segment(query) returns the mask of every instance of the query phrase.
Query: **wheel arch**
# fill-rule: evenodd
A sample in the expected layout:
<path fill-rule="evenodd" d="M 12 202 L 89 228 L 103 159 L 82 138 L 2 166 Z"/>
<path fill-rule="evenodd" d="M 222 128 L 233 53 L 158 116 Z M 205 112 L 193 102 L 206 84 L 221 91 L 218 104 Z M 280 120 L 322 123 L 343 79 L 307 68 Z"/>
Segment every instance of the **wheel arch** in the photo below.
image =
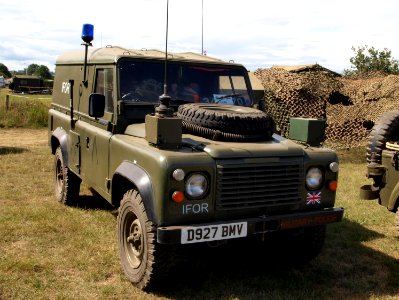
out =
<path fill-rule="evenodd" d="M 158 224 L 159 223 L 155 213 L 154 200 L 154 196 L 152 184 L 151 180 L 149 176 L 146 171 L 139 166 L 129 161 L 123 161 L 118 167 L 115 171 L 112 181 L 112 204 L 117 207 L 119 207 L 124 194 L 129 190 L 135 189 L 139 192 L 144 204 L 145 209 L 149 219 L 154 223 Z"/>
<path fill-rule="evenodd" d="M 51 141 L 51 149 L 53 156 L 55 153 L 57 148 L 60 146 L 63 157 L 65 165 L 69 166 L 68 155 L 68 134 L 63 128 L 59 127 L 52 132 L 50 143 Z"/>

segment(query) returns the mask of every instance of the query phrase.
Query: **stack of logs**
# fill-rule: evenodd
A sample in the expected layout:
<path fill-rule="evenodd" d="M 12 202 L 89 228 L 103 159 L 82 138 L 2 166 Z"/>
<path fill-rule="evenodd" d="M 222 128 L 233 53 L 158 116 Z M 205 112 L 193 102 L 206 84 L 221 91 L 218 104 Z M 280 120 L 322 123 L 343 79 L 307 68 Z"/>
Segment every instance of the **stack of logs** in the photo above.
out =
<path fill-rule="evenodd" d="M 261 81 L 265 92 L 266 112 L 274 118 L 278 131 L 284 136 L 288 136 L 289 126 L 289 118 L 294 117 L 327 118 L 326 140 L 327 144 L 332 145 L 336 148 L 344 148 L 362 146 L 366 143 L 371 129 L 374 123 L 384 112 L 399 109 L 399 76 L 379 74 L 364 78 L 350 78 L 342 77 L 318 65 L 311 65 L 311 67 L 303 68 L 289 69 L 282 67 L 273 67 L 269 69 L 259 69 L 254 72 L 255 76 Z"/>

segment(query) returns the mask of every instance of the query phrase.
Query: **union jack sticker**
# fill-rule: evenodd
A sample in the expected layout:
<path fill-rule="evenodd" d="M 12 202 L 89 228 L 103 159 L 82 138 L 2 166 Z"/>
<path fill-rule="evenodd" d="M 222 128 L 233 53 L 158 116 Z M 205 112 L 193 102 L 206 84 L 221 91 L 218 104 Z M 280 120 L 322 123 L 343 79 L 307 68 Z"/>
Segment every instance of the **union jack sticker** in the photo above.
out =
<path fill-rule="evenodd" d="M 321 204 L 321 192 L 310 192 L 312 193 L 307 193 L 306 200 L 306 205 L 312 205 Z"/>

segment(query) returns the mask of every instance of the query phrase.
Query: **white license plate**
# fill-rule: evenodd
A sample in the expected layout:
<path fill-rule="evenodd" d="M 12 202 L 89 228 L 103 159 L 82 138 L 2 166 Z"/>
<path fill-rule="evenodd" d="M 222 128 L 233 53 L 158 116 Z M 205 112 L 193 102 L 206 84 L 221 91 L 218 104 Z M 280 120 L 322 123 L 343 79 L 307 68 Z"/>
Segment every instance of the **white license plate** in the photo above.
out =
<path fill-rule="evenodd" d="M 199 226 L 195 226 L 188 228 L 183 228 L 181 232 L 181 243 L 185 244 L 209 241 L 228 239 L 243 237 L 247 236 L 247 222 L 238 222 L 236 223 L 221 224 L 213 225 Z"/>

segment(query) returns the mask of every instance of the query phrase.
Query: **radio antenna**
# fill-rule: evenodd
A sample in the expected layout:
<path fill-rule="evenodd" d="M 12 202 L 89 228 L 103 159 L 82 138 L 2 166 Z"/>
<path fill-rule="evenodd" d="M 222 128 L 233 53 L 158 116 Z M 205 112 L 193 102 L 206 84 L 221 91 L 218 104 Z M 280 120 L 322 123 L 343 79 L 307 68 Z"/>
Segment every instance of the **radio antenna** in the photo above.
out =
<path fill-rule="evenodd" d="M 202 1 L 202 5 L 201 10 L 202 12 L 201 17 L 202 15 L 201 26 L 202 26 L 201 31 L 201 54 L 204 55 L 203 41 L 204 37 L 203 33 L 204 31 L 204 24 L 203 11 L 204 9 L 203 4 L 203 0 Z"/>
<path fill-rule="evenodd" d="M 165 51 L 165 58 L 164 75 L 164 95 L 167 95 L 167 69 L 168 51 L 168 14 L 169 0 L 167 0 L 166 20 L 166 34 Z"/>
<path fill-rule="evenodd" d="M 168 14 L 169 0 L 167 0 L 166 29 L 166 38 L 165 55 L 164 76 L 164 89 L 163 93 L 164 94 L 159 97 L 159 101 L 160 103 L 158 107 L 156 107 L 155 112 L 157 115 L 164 116 L 172 116 L 173 114 L 173 109 L 170 108 L 169 105 L 171 98 L 171 97 L 167 95 L 167 73 L 168 51 Z"/>

